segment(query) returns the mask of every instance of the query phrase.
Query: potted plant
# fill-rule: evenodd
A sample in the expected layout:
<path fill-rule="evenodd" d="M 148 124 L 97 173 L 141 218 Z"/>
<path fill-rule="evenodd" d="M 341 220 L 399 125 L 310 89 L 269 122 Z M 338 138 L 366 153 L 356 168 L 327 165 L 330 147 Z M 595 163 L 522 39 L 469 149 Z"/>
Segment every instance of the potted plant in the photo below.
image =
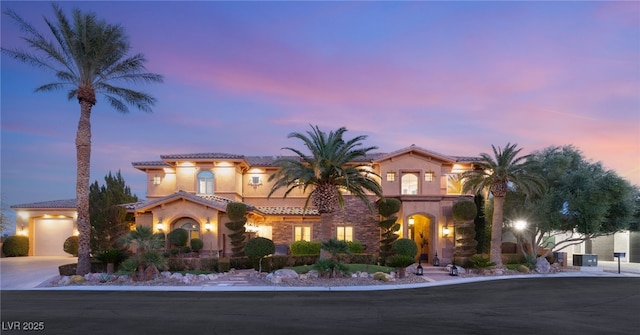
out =
<path fill-rule="evenodd" d="M 426 238 L 425 237 L 423 232 L 421 232 L 419 233 L 420 237 L 420 256 L 419 260 L 428 262 L 428 253 L 424 252 L 427 250 L 428 242 Z"/>

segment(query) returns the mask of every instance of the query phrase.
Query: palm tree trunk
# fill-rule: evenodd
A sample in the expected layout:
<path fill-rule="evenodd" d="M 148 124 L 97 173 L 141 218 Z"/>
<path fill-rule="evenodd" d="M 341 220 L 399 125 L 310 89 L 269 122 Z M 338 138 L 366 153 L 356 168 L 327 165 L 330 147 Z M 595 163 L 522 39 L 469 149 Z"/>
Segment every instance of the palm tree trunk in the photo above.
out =
<path fill-rule="evenodd" d="M 334 213 L 320 213 L 321 219 L 319 232 L 319 236 L 315 237 L 314 236 L 314 240 L 327 241 L 333 237 L 333 229 Z M 321 249 L 320 259 L 326 259 L 331 258 L 331 254 L 327 250 Z"/>
<path fill-rule="evenodd" d="M 502 268 L 503 266 L 501 255 L 502 233 L 503 211 L 504 199 L 506 198 L 503 196 L 494 196 L 494 209 L 492 221 L 491 232 L 490 255 L 490 261 L 495 263 L 497 268 Z"/>
<path fill-rule="evenodd" d="M 90 117 L 92 104 L 84 100 L 80 100 L 81 110 L 80 120 L 79 120 L 76 139 L 77 161 L 76 202 L 77 200 L 77 226 L 79 233 L 79 243 L 78 256 L 77 275 L 85 275 L 91 271 L 90 254 L 90 233 L 89 210 L 89 191 L 90 169 L 91 139 L 91 128 Z"/>

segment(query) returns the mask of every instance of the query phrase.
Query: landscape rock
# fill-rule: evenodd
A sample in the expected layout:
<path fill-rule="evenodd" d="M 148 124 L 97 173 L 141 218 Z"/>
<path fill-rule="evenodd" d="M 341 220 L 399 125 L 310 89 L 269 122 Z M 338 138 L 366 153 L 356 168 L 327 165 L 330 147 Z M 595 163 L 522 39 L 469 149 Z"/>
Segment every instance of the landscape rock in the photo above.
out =
<path fill-rule="evenodd" d="M 550 272 L 551 266 L 547 259 L 544 257 L 538 257 L 536 260 L 536 272 L 544 274 L 546 274 Z"/>

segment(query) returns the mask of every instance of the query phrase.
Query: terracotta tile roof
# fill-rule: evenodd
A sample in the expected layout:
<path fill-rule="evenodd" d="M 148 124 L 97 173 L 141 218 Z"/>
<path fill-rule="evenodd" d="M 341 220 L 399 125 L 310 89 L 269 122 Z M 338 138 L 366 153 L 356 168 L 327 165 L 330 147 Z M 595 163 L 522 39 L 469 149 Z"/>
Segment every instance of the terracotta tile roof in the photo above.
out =
<path fill-rule="evenodd" d="M 456 162 L 466 162 L 470 163 L 477 162 L 481 160 L 481 157 L 475 156 L 450 156 L 456 159 Z"/>
<path fill-rule="evenodd" d="M 141 162 L 132 162 L 131 165 L 137 168 L 144 167 L 169 167 L 171 166 L 163 161 L 145 161 Z"/>
<path fill-rule="evenodd" d="M 259 206 L 256 208 L 265 214 L 270 215 L 298 215 L 319 216 L 317 209 L 313 208 L 307 208 L 305 212 L 303 207 L 296 207 L 274 206 Z"/>
<path fill-rule="evenodd" d="M 76 199 L 64 199 L 62 200 L 57 200 L 41 202 L 30 203 L 24 204 L 19 204 L 10 206 L 10 208 L 17 209 L 40 209 L 38 208 L 47 209 L 51 209 L 55 208 L 62 209 L 74 209 L 77 207 L 76 203 Z"/>
<path fill-rule="evenodd" d="M 184 159 L 243 159 L 246 157 L 243 155 L 232 154 L 222 153 L 191 153 L 189 154 L 178 154 L 160 155 L 161 159 L 165 160 Z"/>
<path fill-rule="evenodd" d="M 132 211 L 146 208 L 150 208 L 171 200 L 181 198 L 188 199 L 192 201 L 208 205 L 221 210 L 225 210 L 227 204 L 234 201 L 230 199 L 215 195 L 197 195 L 180 190 L 172 194 L 153 200 L 127 204 L 127 209 Z M 252 211 L 256 209 L 255 206 L 245 203 L 248 210 Z"/>

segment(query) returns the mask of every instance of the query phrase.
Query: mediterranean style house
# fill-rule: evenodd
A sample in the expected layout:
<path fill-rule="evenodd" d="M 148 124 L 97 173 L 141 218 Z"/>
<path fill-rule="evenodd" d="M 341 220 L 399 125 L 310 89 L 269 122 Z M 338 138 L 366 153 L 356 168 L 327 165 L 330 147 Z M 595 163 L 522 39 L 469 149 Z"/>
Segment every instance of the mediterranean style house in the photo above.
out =
<path fill-rule="evenodd" d="M 285 199 L 281 190 L 268 197 L 272 184 L 268 178 L 278 169 L 272 164 L 277 157 L 214 153 L 161 155 L 158 161 L 132 162 L 133 167 L 145 174 L 147 188 L 145 201 L 126 205 L 127 210 L 135 214 L 135 224 L 152 227 L 154 231 L 167 233 L 177 228 L 185 228 L 192 238 L 200 238 L 204 243 L 204 253 L 216 256 L 227 256 L 231 254 L 229 233 L 224 224 L 229 221 L 226 214 L 226 205 L 230 202 L 244 202 L 248 208 L 248 221 L 246 228 L 250 235 L 272 239 L 277 246 L 278 252 L 285 252 L 291 243 L 298 240 L 318 240 L 321 231 L 319 214 L 313 207 L 303 208 L 307 196 L 302 189 L 289 193 Z M 472 169 L 478 158 L 445 155 L 413 145 L 393 152 L 370 154 L 357 163 L 366 163 L 375 174 L 379 174 L 384 197 L 400 199 L 402 206 L 397 214 L 401 237 L 413 238 L 421 249 L 421 261 L 432 264 L 436 254 L 442 264 L 451 262 L 453 255 L 453 217 L 451 211 L 454 201 L 463 196 L 458 176 L 462 172 Z M 30 237 L 30 255 L 66 255 L 61 248 L 65 239 L 76 232 L 76 199 L 70 199 L 10 206 L 17 211 L 16 232 Z M 377 224 L 381 218 L 355 197 L 345 195 L 345 209 L 333 214 L 331 236 L 341 240 L 358 240 L 365 246 L 365 252 L 376 253 L 379 248 L 380 230 Z M 570 260 L 573 253 L 597 253 L 601 260 L 613 260 L 612 250 L 625 252 L 630 256 L 623 261 L 639 262 L 640 233 L 621 232 L 611 236 L 598 238 L 602 243 L 583 244 L 564 250 Z M 373 203 L 377 198 L 372 195 L 370 199 Z"/>
<path fill-rule="evenodd" d="M 314 207 L 303 208 L 307 195 L 302 188 L 283 197 L 283 190 L 268 197 L 272 184 L 268 178 L 278 169 L 272 164 L 277 157 L 253 156 L 216 153 L 161 155 L 159 161 L 133 162 L 135 168 L 145 173 L 147 181 L 147 201 L 129 205 L 128 209 L 135 213 L 136 225 L 150 226 L 156 231 L 170 231 L 177 228 L 188 229 L 191 238 L 199 238 L 203 240 L 206 251 L 221 255 L 230 255 L 229 232 L 223 224 L 228 221 L 225 210 L 228 202 L 244 202 L 248 208 L 247 229 L 251 235 L 272 239 L 277 246 L 285 247 L 298 240 L 315 241 L 320 233 L 320 216 Z M 402 207 L 397 220 L 402 225 L 401 236 L 415 239 L 419 246 L 423 246 L 424 262 L 431 262 L 436 253 L 444 262 L 453 258 L 453 244 L 452 235 L 453 221 L 451 210 L 454 200 L 460 197 L 460 186 L 456 178 L 457 174 L 472 168 L 475 158 L 444 155 L 413 145 L 394 152 L 371 154 L 356 163 L 367 163 L 372 171 L 382 177 L 380 181 L 385 197 L 401 199 Z M 347 241 L 356 240 L 364 244 L 366 252 L 376 252 L 379 248 L 380 230 L 377 224 L 381 218 L 357 198 L 345 194 L 345 209 L 333 214 L 332 237 Z M 372 195 L 371 202 L 378 200 Z"/>

